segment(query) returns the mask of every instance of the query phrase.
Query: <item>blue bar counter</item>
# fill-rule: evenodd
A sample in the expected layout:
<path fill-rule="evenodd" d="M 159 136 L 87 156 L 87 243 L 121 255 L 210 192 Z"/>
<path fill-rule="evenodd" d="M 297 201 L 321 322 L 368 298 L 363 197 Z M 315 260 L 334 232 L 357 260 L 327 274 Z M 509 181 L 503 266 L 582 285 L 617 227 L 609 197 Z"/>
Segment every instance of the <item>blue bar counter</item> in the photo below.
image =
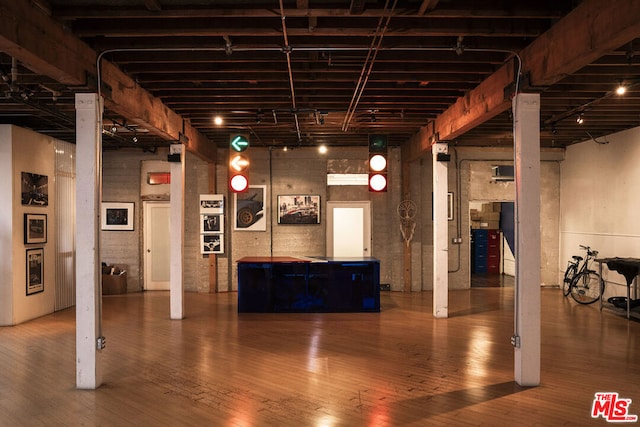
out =
<path fill-rule="evenodd" d="M 237 261 L 238 265 L 238 313 L 259 312 L 380 312 L 380 260 L 370 257 L 352 258 L 306 257 L 246 257 Z"/>

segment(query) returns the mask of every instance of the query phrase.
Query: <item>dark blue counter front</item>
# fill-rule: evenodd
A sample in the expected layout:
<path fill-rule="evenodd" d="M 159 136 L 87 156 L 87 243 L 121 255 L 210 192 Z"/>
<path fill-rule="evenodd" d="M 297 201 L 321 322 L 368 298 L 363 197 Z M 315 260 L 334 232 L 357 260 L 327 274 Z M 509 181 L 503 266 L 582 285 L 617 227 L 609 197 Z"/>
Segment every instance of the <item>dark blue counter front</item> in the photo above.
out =
<path fill-rule="evenodd" d="M 364 258 L 302 258 L 280 257 L 249 257 L 238 260 L 238 312 L 380 312 L 379 260 L 370 257 Z"/>

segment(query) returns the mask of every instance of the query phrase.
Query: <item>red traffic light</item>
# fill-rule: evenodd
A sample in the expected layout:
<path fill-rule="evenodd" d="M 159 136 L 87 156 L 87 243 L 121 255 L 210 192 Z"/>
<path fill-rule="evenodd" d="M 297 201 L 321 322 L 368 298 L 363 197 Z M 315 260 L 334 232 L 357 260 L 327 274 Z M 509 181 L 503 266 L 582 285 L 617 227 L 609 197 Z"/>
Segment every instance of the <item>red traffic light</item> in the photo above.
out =
<path fill-rule="evenodd" d="M 236 174 L 231 177 L 229 184 L 231 190 L 236 193 L 247 191 L 248 189 L 249 182 L 247 177 L 241 174 Z"/>
<path fill-rule="evenodd" d="M 369 173 L 369 190 L 375 192 L 382 192 L 386 191 L 387 187 L 387 179 L 385 174 L 377 173 Z"/>
<path fill-rule="evenodd" d="M 370 152 L 368 167 L 369 167 L 369 182 L 368 180 L 369 191 L 376 192 L 385 192 L 387 189 L 387 159 L 385 154 Z"/>

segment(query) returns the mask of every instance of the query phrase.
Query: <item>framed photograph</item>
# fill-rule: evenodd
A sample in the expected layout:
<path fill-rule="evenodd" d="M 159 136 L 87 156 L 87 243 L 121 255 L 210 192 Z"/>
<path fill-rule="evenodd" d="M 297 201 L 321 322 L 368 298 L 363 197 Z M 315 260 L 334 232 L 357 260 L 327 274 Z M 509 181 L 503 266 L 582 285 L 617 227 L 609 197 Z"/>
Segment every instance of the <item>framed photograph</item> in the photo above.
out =
<path fill-rule="evenodd" d="M 47 242 L 47 214 L 36 214 L 24 213 L 24 244 L 39 244 Z"/>
<path fill-rule="evenodd" d="M 134 230 L 134 202 L 103 202 L 102 205 L 101 226 L 102 230 L 119 230 L 130 231 Z"/>
<path fill-rule="evenodd" d="M 278 209 L 278 224 L 320 224 L 320 195 L 277 195 Z"/>
<path fill-rule="evenodd" d="M 201 214 L 201 226 L 200 233 L 220 233 L 224 231 L 224 216 L 221 214 Z"/>
<path fill-rule="evenodd" d="M 45 291 L 44 290 L 44 285 L 43 281 L 44 277 L 44 273 L 43 269 L 44 263 L 44 248 L 36 248 L 34 249 L 27 249 L 26 254 L 26 296 Z"/>
<path fill-rule="evenodd" d="M 200 213 L 223 214 L 224 212 L 224 196 L 220 194 L 206 194 L 204 195 L 200 195 Z"/>
<path fill-rule="evenodd" d="M 266 231 L 266 208 L 265 204 L 266 198 L 266 185 L 259 185 L 257 186 L 250 186 L 246 192 L 240 193 L 234 193 L 234 203 L 235 207 L 234 220 L 234 230 L 243 231 Z"/>
<path fill-rule="evenodd" d="M 449 191 L 447 200 L 448 204 L 448 216 L 448 220 L 453 220 L 454 218 L 454 202 L 453 193 Z"/>
<path fill-rule="evenodd" d="M 201 254 L 220 254 L 224 253 L 224 234 L 201 234 Z"/>
<path fill-rule="evenodd" d="M 37 206 L 48 206 L 48 176 L 25 172 L 21 172 L 21 183 L 22 205 Z"/>

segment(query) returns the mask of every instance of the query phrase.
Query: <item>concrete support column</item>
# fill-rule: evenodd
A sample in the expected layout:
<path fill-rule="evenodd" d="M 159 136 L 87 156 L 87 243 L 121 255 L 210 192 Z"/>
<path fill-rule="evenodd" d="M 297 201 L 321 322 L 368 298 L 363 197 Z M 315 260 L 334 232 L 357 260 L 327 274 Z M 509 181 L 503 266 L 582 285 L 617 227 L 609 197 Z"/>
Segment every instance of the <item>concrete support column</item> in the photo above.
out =
<path fill-rule="evenodd" d="M 101 328 L 102 317 L 100 244 L 99 243 L 102 159 L 101 138 L 102 105 L 97 93 L 80 93 L 75 95 L 76 121 L 76 252 L 76 386 L 80 389 L 97 389 L 102 383 L 102 376 L 100 352 L 104 344 Z"/>
<path fill-rule="evenodd" d="M 183 258 L 184 248 L 184 186 L 185 164 L 185 154 L 182 149 L 182 145 L 176 144 L 171 146 L 171 154 L 180 154 L 180 162 L 170 162 L 171 183 L 170 186 L 170 318 L 175 320 L 184 319 L 184 314 Z"/>
<path fill-rule="evenodd" d="M 524 386 L 537 386 L 540 382 L 540 348 L 541 344 L 540 321 L 540 165 L 540 94 L 518 94 L 513 98 L 515 158 L 515 188 L 516 265 L 514 329 L 516 333 L 512 339 L 515 349 L 515 379 L 518 384 Z"/>
<path fill-rule="evenodd" d="M 432 146 L 433 164 L 433 315 L 437 318 L 448 318 L 448 206 L 447 202 L 448 188 L 448 163 L 442 157 L 448 156 L 448 145 L 445 143 L 437 143 Z"/>

